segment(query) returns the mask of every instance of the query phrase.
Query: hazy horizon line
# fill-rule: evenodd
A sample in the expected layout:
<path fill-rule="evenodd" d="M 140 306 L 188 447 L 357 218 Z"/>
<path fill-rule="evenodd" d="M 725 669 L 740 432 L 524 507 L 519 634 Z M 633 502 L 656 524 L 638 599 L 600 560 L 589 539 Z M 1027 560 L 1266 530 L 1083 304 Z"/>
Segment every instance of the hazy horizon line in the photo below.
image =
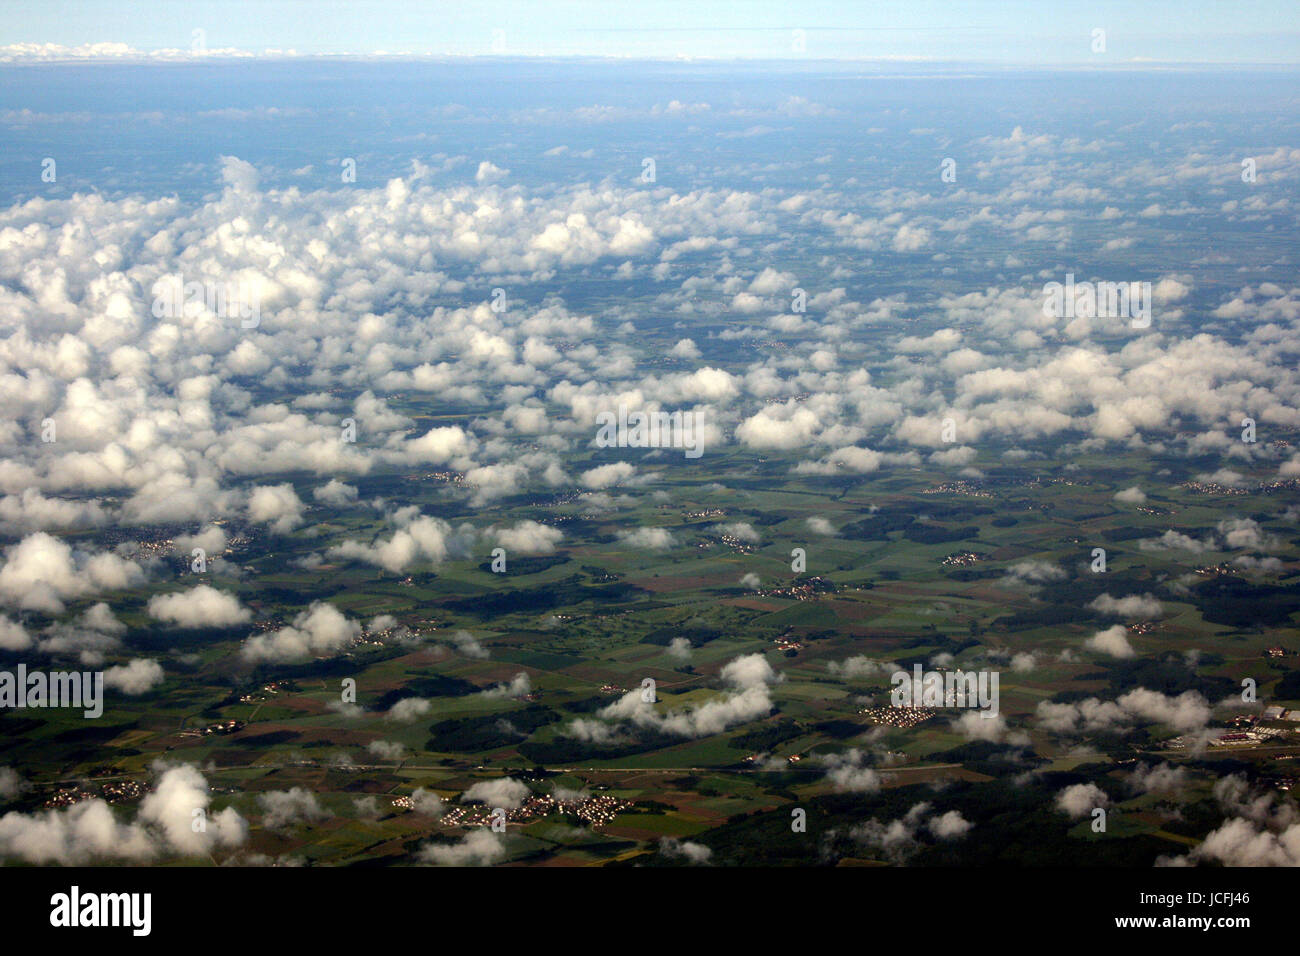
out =
<path fill-rule="evenodd" d="M 177 48 L 139 50 L 113 41 L 70 47 L 57 44 L 23 42 L 0 45 L 0 66 L 18 66 L 146 64 L 166 65 L 258 61 L 437 61 L 626 63 L 630 64 L 683 65 L 839 65 L 919 66 L 1000 70 L 1071 71 L 1128 71 L 1211 68 L 1216 69 L 1300 69 L 1300 60 L 1205 60 L 1144 58 L 1106 59 L 1095 62 L 1088 59 L 1066 60 L 1051 63 L 1031 60 L 958 58 L 897 55 L 841 57 L 829 56 L 724 56 L 560 53 L 523 53 L 392 52 L 381 50 L 366 52 L 303 52 L 271 49 L 259 52 L 229 48 L 198 53 Z M 14 51 L 15 47 L 59 47 L 60 53 Z M 123 53 L 74 51 L 104 46 L 127 47 Z"/>

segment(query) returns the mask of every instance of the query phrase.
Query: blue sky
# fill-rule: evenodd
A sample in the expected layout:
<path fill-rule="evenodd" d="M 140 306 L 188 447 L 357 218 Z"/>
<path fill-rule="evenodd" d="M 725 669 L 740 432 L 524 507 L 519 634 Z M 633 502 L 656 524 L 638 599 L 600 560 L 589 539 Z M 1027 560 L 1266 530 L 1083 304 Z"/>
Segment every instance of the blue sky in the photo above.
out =
<path fill-rule="evenodd" d="M 428 54 L 746 58 L 906 58 L 1050 65 L 1141 60 L 1230 63 L 1295 63 L 1300 58 L 1300 6 L 1292 0 L 1243 0 L 1231 4 L 1198 0 L 1065 0 L 1053 3 L 1024 0 L 909 0 L 898 2 L 835 0 L 712 2 L 705 0 L 476 0 L 472 3 L 389 0 L 80 0 L 12 0 L 0 20 L 0 45 L 23 43 L 81 44 L 114 41 L 139 49 L 190 48 L 194 30 L 203 29 L 207 48 L 276 49 L 308 54 L 398 52 Z M 1106 54 L 1092 52 L 1093 30 L 1106 30 Z"/>

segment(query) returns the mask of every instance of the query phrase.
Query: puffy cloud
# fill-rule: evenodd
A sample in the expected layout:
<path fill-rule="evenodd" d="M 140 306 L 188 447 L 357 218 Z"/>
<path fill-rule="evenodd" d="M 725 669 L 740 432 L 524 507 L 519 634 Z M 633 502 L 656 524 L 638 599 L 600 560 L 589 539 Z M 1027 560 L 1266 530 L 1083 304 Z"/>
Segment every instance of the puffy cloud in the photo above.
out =
<path fill-rule="evenodd" d="M 76 621 L 79 625 L 105 634 L 119 636 L 126 633 L 128 627 L 115 617 L 107 603 L 103 602 L 98 602 L 86 610 Z"/>
<path fill-rule="evenodd" d="M 1131 658 L 1137 655 L 1127 639 L 1127 628 L 1123 625 L 1116 625 L 1109 628 L 1096 632 L 1084 642 L 1084 648 L 1119 658 Z"/>
<path fill-rule="evenodd" d="M 195 833 L 194 828 L 194 810 L 203 810 L 206 817 L 210 801 L 207 782 L 197 769 L 189 765 L 180 765 L 163 771 L 153 791 L 140 802 L 139 820 L 158 828 L 162 833 L 168 848 L 183 855 L 196 855 L 208 852 L 214 847 L 233 847 L 242 844 L 247 836 L 247 824 L 232 807 L 211 815 L 207 820 L 205 831 Z"/>
<path fill-rule="evenodd" d="M 1187 298 L 1191 291 L 1191 286 L 1172 277 L 1166 277 L 1159 280 L 1154 286 L 1152 292 L 1154 301 L 1159 304 L 1173 303 Z"/>
<path fill-rule="evenodd" d="M 469 833 L 459 842 L 450 844 L 436 843 L 425 844 L 418 852 L 418 858 L 422 863 L 444 866 L 485 866 L 494 864 L 504 858 L 506 852 L 503 840 L 495 833 L 488 829 L 480 828 Z"/>
<path fill-rule="evenodd" d="M 133 659 L 125 665 L 110 667 L 104 672 L 104 682 L 106 687 L 117 690 L 130 696 L 136 696 L 146 693 L 162 683 L 165 678 L 162 666 L 156 660 L 142 659 Z"/>
<path fill-rule="evenodd" d="M 19 651 L 29 649 L 33 644 L 33 638 L 23 625 L 0 614 L 0 650 L 11 651 Z"/>
<path fill-rule="evenodd" d="M 833 536 L 837 534 L 836 530 L 832 525 L 830 521 L 823 517 L 813 516 L 806 519 L 806 525 L 811 532 L 818 535 L 827 536 Z"/>
<path fill-rule="evenodd" d="M 725 403 L 740 393 L 741 380 L 725 370 L 709 366 L 705 366 L 685 375 L 672 376 L 665 379 L 663 386 L 667 396 L 676 401 Z M 707 429 L 708 410 L 704 408 L 693 409 L 696 415 L 696 426 L 701 431 L 694 439 L 702 444 L 718 443 L 720 437 L 717 432 Z"/>
<path fill-rule="evenodd" d="M 53 656 L 76 656 L 85 667 L 102 667 L 107 654 L 116 651 L 120 645 L 120 630 L 107 631 L 96 628 L 90 621 L 91 615 L 83 615 L 75 621 L 55 623 L 45 630 L 38 644 L 38 652 Z"/>
<path fill-rule="evenodd" d="M 61 613 L 66 600 L 84 597 L 105 590 L 114 590 L 137 586 L 144 582 L 146 576 L 143 567 L 110 552 L 93 553 L 78 550 L 45 532 L 36 532 L 6 549 L 4 565 L 0 569 L 0 601 L 22 609 Z"/>
<path fill-rule="evenodd" d="M 929 460 L 935 464 L 946 467 L 963 467 L 971 464 L 978 457 L 975 449 L 969 446 L 957 446 L 952 448 L 934 452 L 929 456 Z"/>
<path fill-rule="evenodd" d="M 1013 671 L 1019 673 L 1025 673 L 1034 670 L 1039 666 L 1037 658 L 1034 651 L 1015 653 L 1011 658 L 1011 666 Z"/>
<path fill-rule="evenodd" d="M 823 761 L 829 766 L 825 779 L 838 792 L 872 793 L 879 790 L 883 782 L 882 776 L 870 766 L 865 765 L 868 756 L 854 747 L 843 754 L 828 755 Z"/>
<path fill-rule="evenodd" d="M 497 183 L 509 175 L 509 170 L 498 167 L 489 161 L 483 161 L 479 165 L 475 175 L 475 181 L 481 184 Z"/>
<path fill-rule="evenodd" d="M 656 721 L 648 721 L 652 726 L 656 723 L 663 732 L 689 737 L 701 737 L 719 733 L 734 725 L 749 722 L 770 713 L 773 705 L 768 690 L 765 686 L 752 686 L 723 698 L 712 700 L 683 712 L 673 712 Z"/>
<path fill-rule="evenodd" d="M 1277 547 L 1279 543 L 1277 539 L 1265 533 L 1255 520 L 1248 518 L 1244 519 L 1228 519 L 1218 522 L 1216 528 L 1229 549 L 1271 550 Z"/>
<path fill-rule="evenodd" d="M 418 788 L 411 793 L 412 808 L 413 812 L 434 816 L 441 816 L 445 809 L 443 800 L 438 793 L 422 788 Z"/>
<path fill-rule="evenodd" d="M 850 829 L 850 836 L 858 842 L 881 851 L 890 859 L 899 863 L 904 862 L 922 847 L 921 836 L 927 831 L 933 839 L 941 841 L 961 839 L 973 828 L 973 824 L 966 820 L 959 811 L 953 810 L 934 816 L 931 803 L 922 802 L 913 805 L 904 816 L 886 823 L 873 819 Z"/>
<path fill-rule="evenodd" d="M 1160 617 L 1163 612 L 1163 607 L 1158 599 L 1149 593 L 1129 595 L 1121 598 L 1112 597 L 1109 593 L 1104 593 L 1093 600 L 1086 606 L 1100 613 L 1127 619 L 1152 619 Z"/>
<path fill-rule="evenodd" d="M 263 814 L 262 823 L 265 828 L 272 830 L 284 830 L 303 824 L 314 824 L 330 818 L 332 814 L 322 806 L 315 794 L 301 787 L 295 787 L 282 791 L 270 791 L 258 795 L 257 802 Z"/>
<path fill-rule="evenodd" d="M 458 544 L 455 533 L 449 524 L 441 519 L 423 515 L 416 517 L 403 514 L 397 518 L 402 525 L 390 538 L 377 537 L 370 545 L 350 539 L 327 550 L 327 556 L 362 561 L 382 568 L 393 573 L 400 573 L 420 562 L 427 562 L 435 566 L 441 564 Z"/>
<path fill-rule="evenodd" d="M 337 479 L 332 479 L 324 485 L 313 490 L 313 498 L 320 503 L 337 507 L 345 507 L 356 502 L 359 495 L 358 489 Z"/>
<path fill-rule="evenodd" d="M 820 423 L 817 413 L 810 409 L 791 402 L 783 406 L 769 406 L 739 424 L 735 431 L 736 439 L 753 448 L 766 448 L 788 450 L 808 445 L 820 430 Z"/>
<path fill-rule="evenodd" d="M 693 340 L 689 338 L 683 338 L 677 342 L 669 352 L 671 356 L 684 359 L 696 359 L 700 357 L 701 353 Z"/>
<path fill-rule="evenodd" d="M 164 769 L 152 792 L 143 797 L 134 821 L 120 822 L 105 801 L 96 797 L 64 808 L 41 811 L 30 815 L 11 812 L 0 818 L 0 857 L 36 864 L 84 865 L 102 861 L 145 862 L 169 856 L 197 856 L 242 844 L 247 838 L 247 824 L 232 807 L 211 815 L 207 813 L 211 800 L 206 780 L 197 769 L 187 764 Z M 206 827 L 197 833 L 192 826 L 196 809 L 206 815 Z"/>
<path fill-rule="evenodd" d="M 616 534 L 623 545 L 634 549 L 655 551 L 666 550 L 676 545 L 676 539 L 667 529 L 654 527 L 641 527 L 631 531 L 620 531 Z"/>
<path fill-rule="evenodd" d="M 712 859 L 713 853 L 712 849 L 705 845 L 697 842 L 668 837 L 659 840 L 659 852 L 668 859 L 682 859 L 689 863 L 699 865 L 706 864 Z"/>
<path fill-rule="evenodd" d="M 1158 861 L 1167 865 L 1192 865 L 1202 861 L 1231 866 L 1300 866 L 1300 824 L 1294 804 L 1289 802 L 1277 803 L 1275 794 L 1254 792 L 1243 777 L 1234 775 L 1217 780 L 1213 789 L 1214 796 L 1229 817 L 1186 856 Z"/>
<path fill-rule="evenodd" d="M 62 809 L 45 811 L 30 816 L 11 812 L 0 818 L 0 857 L 38 864 L 78 865 L 101 859 L 144 861 L 154 858 L 159 852 L 157 841 L 144 826 L 119 823 L 107 803 L 100 799 L 91 799 Z"/>
<path fill-rule="evenodd" d="M 472 454 L 475 444 L 474 439 L 459 426 L 433 427 L 422 436 L 407 442 L 403 445 L 404 459 L 413 464 L 446 464 L 456 459 L 464 458 Z"/>
<path fill-rule="evenodd" d="M 1118 698 L 1119 706 L 1139 719 L 1165 724 L 1179 731 L 1191 731 L 1203 728 L 1210 720 L 1210 707 L 1201 695 L 1194 691 L 1187 691 L 1175 697 L 1145 688 L 1138 688 Z"/>
<path fill-rule="evenodd" d="M 271 486 L 255 486 L 250 493 L 248 503 L 248 515 L 250 520 L 256 523 L 269 524 L 277 533 L 287 533 L 301 523 L 304 506 L 290 483 Z"/>
<path fill-rule="evenodd" d="M 601 744 L 605 744 L 624 738 L 622 725 L 605 723 L 598 720 L 583 718 L 577 718 L 570 723 L 565 731 L 566 735 L 587 742 Z"/>
<path fill-rule="evenodd" d="M 1055 802 L 1058 809 L 1072 819 L 1078 819 L 1090 816 L 1095 809 L 1109 806 L 1109 796 L 1093 783 L 1079 783 L 1067 787 L 1058 792 Z"/>
<path fill-rule="evenodd" d="M 1129 786 L 1136 792 L 1141 793 L 1167 794 L 1180 792 L 1186 788 L 1191 777 L 1186 767 L 1175 767 L 1167 762 L 1157 765 L 1139 764 L 1128 777 Z"/>
<path fill-rule="evenodd" d="M 502 497 L 518 493 L 529 479 L 529 471 L 524 465 L 517 462 L 509 462 L 471 468 L 465 472 L 465 483 L 475 491 L 471 502 L 477 507 Z"/>
<path fill-rule="evenodd" d="M 966 835 L 974 826 L 971 822 L 966 820 L 960 812 L 955 810 L 951 810 L 932 818 L 927 823 L 927 827 L 935 838 L 942 840 L 956 839 Z"/>
<path fill-rule="evenodd" d="M 315 602 L 306 610 L 298 614 L 291 625 L 275 631 L 249 637 L 240 652 L 247 659 L 254 662 L 282 663 L 334 655 L 352 643 L 361 633 L 361 623 L 349 619 L 332 605 L 322 602 Z"/>
<path fill-rule="evenodd" d="M 398 742 L 382 740 L 373 740 L 367 746 L 367 751 L 378 759 L 385 760 L 400 760 L 406 751 L 405 746 Z"/>
<path fill-rule="evenodd" d="M 741 689 L 760 687 L 778 681 L 779 677 L 765 657 L 760 652 L 735 658 L 723 666 L 719 676 L 725 682 Z"/>
<path fill-rule="evenodd" d="M 563 539 L 563 532 L 556 528 L 530 520 L 523 520 L 508 528 L 492 528 L 488 533 L 495 541 L 509 552 L 519 552 L 527 554 L 554 554 L 556 544 Z"/>
<path fill-rule="evenodd" d="M 733 537 L 742 542 L 750 544 L 760 544 L 761 536 L 752 525 L 746 522 L 735 522 L 710 526 L 710 531 L 716 535 Z"/>
<path fill-rule="evenodd" d="M 598 466 L 582 473 L 579 477 L 579 481 L 582 486 L 594 490 L 605 489 L 625 482 L 635 474 L 636 470 L 635 466 L 625 462 L 617 462 Z"/>
<path fill-rule="evenodd" d="M 1146 502 L 1147 498 L 1146 494 L 1137 486 L 1132 486 L 1117 492 L 1113 496 L 1116 501 L 1126 504 L 1142 504 Z"/>
<path fill-rule="evenodd" d="M 187 591 L 154 596 L 148 601 L 147 612 L 152 618 L 184 628 L 229 627 L 252 620 L 252 612 L 241 604 L 236 596 L 207 585 L 200 585 Z"/>
<path fill-rule="evenodd" d="M 1001 715 L 988 716 L 990 711 L 967 710 L 952 722 L 952 727 L 966 739 L 999 743 L 1004 742 L 1023 747 L 1029 743 L 1028 735 L 1011 729 L 1005 717 Z"/>
<path fill-rule="evenodd" d="M 1240 555 L 1232 559 L 1232 564 L 1242 568 L 1264 572 L 1278 572 L 1283 570 L 1285 566 L 1281 559 L 1273 557 L 1258 557 L 1247 555 Z"/>
<path fill-rule="evenodd" d="M 682 737 L 695 738 L 717 734 L 736 724 L 745 723 L 769 714 L 773 706 L 769 686 L 781 679 L 761 653 L 737 657 L 722 667 L 719 678 L 730 687 L 728 694 L 680 711 L 659 712 L 655 703 L 646 700 L 638 687 L 596 713 L 600 720 L 617 722 L 607 725 L 591 719 L 580 719 L 570 723 L 569 734 L 583 740 L 607 742 L 619 736 L 623 720 L 635 726 Z"/>
<path fill-rule="evenodd" d="M 408 723 L 428 714 L 432 708 L 430 701 L 415 696 L 398 700 L 388 711 L 388 718 L 403 723 Z"/>
<path fill-rule="evenodd" d="M 945 405 L 968 444 L 987 432 L 1047 438 L 1081 426 L 1105 442 L 1176 427 L 1219 422 L 1250 404 L 1283 421 L 1296 380 L 1274 344 L 1295 314 L 1289 291 L 1242 290 L 1237 314 L 1258 318 L 1259 339 L 1237 345 L 1212 335 L 1144 337 L 1119 349 L 1089 340 L 1090 325 L 1061 329 L 1033 290 L 1010 288 L 944 293 L 919 303 L 898 296 L 857 304 L 836 288 L 812 297 L 818 321 L 784 314 L 775 318 L 821 340 L 796 343 L 808 360 L 797 368 L 774 356 L 741 375 L 720 367 L 633 380 L 637 357 L 617 341 L 604 356 L 588 344 L 597 322 L 557 304 L 495 312 L 484 302 L 451 309 L 413 301 L 412 288 L 457 294 L 467 280 L 486 289 L 495 275 L 551 282 L 554 271 L 616 256 L 629 276 L 653 261 L 661 234 L 672 247 L 663 257 L 726 252 L 771 215 L 793 216 L 810 235 L 852 249 L 926 249 L 939 225 L 881 205 L 871 215 L 823 209 L 815 192 L 783 199 L 756 192 L 699 190 L 662 203 L 653 189 L 577 186 L 546 191 L 496 183 L 505 171 L 486 162 L 472 184 L 433 185 L 422 170 L 376 187 L 308 193 L 264 191 L 251 164 L 226 156 L 220 197 L 203 203 L 57 200 L 16 206 L 0 222 L 14 244 L 3 274 L 21 327 L 0 358 L 25 375 L 12 385 L 15 429 L 29 433 L 50 409 L 61 428 L 57 447 L 11 441 L 0 486 L 37 508 L 70 491 L 131 490 L 123 509 L 134 521 L 202 521 L 238 512 L 229 479 L 304 469 L 336 479 L 384 464 L 454 464 L 480 504 L 542 480 L 554 484 L 560 464 L 519 466 L 509 446 L 446 424 L 408 440 L 409 421 L 387 409 L 368 389 L 438 392 L 457 402 L 482 406 L 495 388 L 551 389 L 558 405 L 599 378 L 606 393 L 640 390 L 640 405 L 688 399 L 747 403 L 735 413 L 737 439 L 755 448 L 791 449 L 814 443 L 859 451 L 813 464 L 850 471 L 882 463 L 855 443 L 877 426 L 891 439 L 936 448 Z M 258 291 L 263 321 L 253 330 L 196 303 L 145 323 L 133 296 L 181 273 L 226 275 Z M 795 277 L 770 267 L 751 279 L 701 271 L 674 297 L 682 312 L 731 301 L 740 311 L 780 309 Z M 887 345 L 906 374 L 875 387 L 864 369 L 840 375 L 836 349 L 851 325 L 889 323 L 898 330 Z M 1064 238 L 1063 210 L 995 211 L 1006 203 L 991 203 L 951 228 L 994 228 L 1043 240 Z M 354 413 L 365 441 L 340 443 L 331 387 L 362 390 Z M 1192 276 L 1160 277 L 1155 291 L 1168 319 L 1190 295 Z M 299 387 L 302 394 L 266 403 L 223 375 L 257 376 L 269 388 Z M 997 361 L 958 344 L 983 334 L 1016 346 Z M 97 259 L 123 247 L 145 251 L 111 271 Z M 84 498 L 67 498 L 81 513 L 50 521 L 99 521 Z M 919 332 L 897 319 L 936 314 L 940 326 Z M 334 224 L 328 233 L 296 227 L 322 214 Z M 910 355 L 943 355 L 941 362 L 913 367 Z M 292 508 L 265 523 L 292 528 Z M 481 430 L 492 434 L 500 416 L 487 416 Z M 531 428 L 552 424 L 534 408 Z M 1048 344 L 1057 333 L 1071 339 L 1066 347 Z M 946 449 L 937 462 L 968 454 Z"/>
<path fill-rule="evenodd" d="M 1159 538 L 1143 539 L 1139 540 L 1138 544 L 1140 549 L 1146 551 L 1181 550 L 1193 553 L 1200 553 L 1217 549 L 1217 543 L 1213 541 L 1204 542 L 1172 530 L 1167 530 Z"/>
<path fill-rule="evenodd" d="M 1257 866 L 1286 867 L 1300 866 L 1300 824 L 1293 824 L 1275 832 L 1265 828 L 1248 819 L 1233 818 L 1211 831 L 1190 856 L 1193 861 L 1206 860 L 1232 867 Z"/>
<path fill-rule="evenodd" d="M 210 525 L 193 535 L 182 535 L 175 538 L 173 543 L 177 550 L 184 554 L 190 554 L 195 549 L 201 549 L 209 556 L 220 555 L 227 549 L 228 538 L 225 532 L 220 526 Z"/>
<path fill-rule="evenodd" d="M 1229 518 L 1218 522 L 1216 526 L 1217 536 L 1212 534 L 1203 539 L 1197 539 L 1170 529 L 1158 538 L 1139 540 L 1139 548 L 1147 551 L 1182 550 L 1197 554 L 1206 552 L 1233 549 L 1272 550 L 1279 546 L 1278 539 L 1266 533 L 1254 519 Z"/>
<path fill-rule="evenodd" d="M 1049 731 L 1068 734 L 1123 730 L 1137 722 L 1163 723 L 1183 733 L 1203 729 L 1210 719 L 1211 709 L 1204 697 L 1195 691 L 1187 691 L 1177 696 L 1166 695 L 1146 688 L 1138 688 L 1112 701 L 1102 701 L 1094 697 L 1072 703 L 1040 702 L 1035 712 L 1040 726 Z"/>
<path fill-rule="evenodd" d="M 1007 568 L 1007 576 L 1009 581 L 1022 584 L 1041 584 L 1064 579 L 1068 576 L 1066 572 L 1058 566 L 1050 562 L 1035 560 L 1029 560 L 1016 563 Z"/>
<path fill-rule="evenodd" d="M 924 337 L 910 336 L 904 336 L 898 342 L 896 347 L 899 352 L 908 353 L 922 353 L 939 354 L 948 352 L 957 347 L 962 338 L 962 333 L 958 329 L 944 328 Z"/>
<path fill-rule="evenodd" d="M 924 228 L 903 224 L 895 234 L 891 244 L 894 250 L 900 252 L 915 252 L 923 249 L 931 243 L 931 234 L 929 230 Z"/>
<path fill-rule="evenodd" d="M 791 289 L 799 283 L 795 275 L 788 273 L 783 273 L 771 267 L 767 267 L 752 280 L 749 286 L 749 291 L 764 296 L 771 295 Z"/>
<path fill-rule="evenodd" d="M 38 531 L 56 530 L 62 531 L 101 527 L 108 523 L 110 517 L 96 500 L 83 501 L 43 496 L 38 488 L 27 488 L 19 495 L 6 495 L 0 499 L 0 530 L 15 535 Z"/>
<path fill-rule="evenodd" d="M 14 768 L 5 766 L 0 768 L 0 799 L 5 801 L 12 800 L 28 789 L 29 785 Z"/>
<path fill-rule="evenodd" d="M 489 651 L 469 632 L 461 630 L 456 632 L 451 636 L 458 652 L 464 656 L 475 659 L 485 659 L 489 657 Z"/>
<path fill-rule="evenodd" d="M 479 781 L 463 792 L 460 798 L 462 803 L 478 802 L 493 808 L 515 809 L 521 806 L 530 794 L 529 786 L 509 776 L 490 780 Z"/>
<path fill-rule="evenodd" d="M 532 692 L 531 679 L 527 673 L 522 671 L 517 673 L 509 683 L 500 683 L 481 692 L 483 696 L 491 698 L 503 698 L 514 699 L 526 696 Z"/>
<path fill-rule="evenodd" d="M 860 654 L 846 659 L 842 662 L 830 661 L 827 666 L 830 673 L 848 680 L 887 675 L 896 670 L 895 665 L 876 661 Z"/>

